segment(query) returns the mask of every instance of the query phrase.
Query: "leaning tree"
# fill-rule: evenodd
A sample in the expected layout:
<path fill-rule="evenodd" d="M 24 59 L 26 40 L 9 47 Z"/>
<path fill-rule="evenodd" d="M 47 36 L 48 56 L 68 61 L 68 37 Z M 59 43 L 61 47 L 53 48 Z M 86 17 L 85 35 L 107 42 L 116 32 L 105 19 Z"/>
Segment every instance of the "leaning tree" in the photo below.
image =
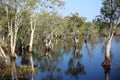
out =
<path fill-rule="evenodd" d="M 107 26 L 105 26 L 108 33 L 106 45 L 105 59 L 103 63 L 103 65 L 110 65 L 111 55 L 110 57 L 111 47 L 112 39 L 115 32 L 116 28 L 120 22 L 120 0 L 104 0 L 102 3 L 102 7 L 100 11 L 101 13 L 101 14 L 98 18 L 97 20 L 102 22 L 101 23 L 104 25 L 104 23 L 107 23 Z"/>

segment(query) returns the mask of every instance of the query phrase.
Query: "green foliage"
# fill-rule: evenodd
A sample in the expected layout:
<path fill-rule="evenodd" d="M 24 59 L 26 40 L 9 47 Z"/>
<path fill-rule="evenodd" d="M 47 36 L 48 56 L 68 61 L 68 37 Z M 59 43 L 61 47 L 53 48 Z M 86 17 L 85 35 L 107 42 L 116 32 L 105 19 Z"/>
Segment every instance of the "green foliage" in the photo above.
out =
<path fill-rule="evenodd" d="M 103 6 L 101 9 L 101 13 L 103 17 L 104 17 L 106 21 L 110 21 L 111 18 L 113 18 L 113 24 L 117 19 L 118 21 L 118 19 L 120 15 L 120 0 L 104 0 L 102 4 Z"/>
<path fill-rule="evenodd" d="M 76 30 L 77 30 L 81 27 L 84 22 L 85 21 L 83 17 L 79 17 L 79 14 L 77 13 L 73 14 L 70 15 L 72 16 L 66 16 L 65 18 L 67 21 L 68 27 L 68 31 L 71 32 L 76 32 Z"/>
<path fill-rule="evenodd" d="M 95 20 L 96 23 L 97 21 L 97 24 L 103 28 L 103 27 L 110 28 L 114 25 L 118 23 L 119 22 L 120 12 L 120 3 L 119 5 L 120 1 L 120 0 L 104 0 L 102 4 L 103 5 L 100 11 L 101 13 L 101 15 L 97 16 Z"/>
<path fill-rule="evenodd" d="M 37 29 L 38 27 L 37 32 L 38 32 L 45 34 L 43 35 L 48 34 L 52 32 L 52 34 L 59 34 L 63 33 L 64 29 L 63 31 L 65 23 L 63 19 L 60 15 L 55 12 L 41 12 L 43 13 L 39 14 L 38 18 L 39 20 L 38 24 L 39 22 Z"/>
<path fill-rule="evenodd" d="M 102 2 L 102 6 L 100 10 L 101 14 L 101 15 L 96 16 L 96 18 L 93 22 L 99 27 L 99 33 L 103 35 L 109 35 L 107 34 L 112 32 L 111 31 L 113 32 L 116 27 L 117 30 L 116 25 L 118 28 L 120 21 L 120 0 L 105 0 Z M 116 31 L 115 34 L 117 33 Z"/>

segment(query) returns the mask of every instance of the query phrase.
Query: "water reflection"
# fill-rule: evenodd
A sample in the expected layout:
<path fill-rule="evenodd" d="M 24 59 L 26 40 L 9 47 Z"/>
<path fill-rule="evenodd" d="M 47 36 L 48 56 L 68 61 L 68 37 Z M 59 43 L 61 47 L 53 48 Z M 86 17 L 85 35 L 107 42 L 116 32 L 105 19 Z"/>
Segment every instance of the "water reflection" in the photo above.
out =
<path fill-rule="evenodd" d="M 11 62 L 11 66 L 12 72 L 11 70 L 12 74 L 11 72 L 12 76 L 12 80 L 18 80 L 16 69 L 15 63 L 15 59 L 12 59 Z"/>
<path fill-rule="evenodd" d="M 74 46 L 73 50 L 74 48 L 71 58 L 69 60 L 68 65 L 68 69 L 67 67 L 66 73 L 67 75 L 71 74 L 71 75 L 76 77 L 78 79 L 79 74 L 85 74 L 85 70 L 84 66 L 81 62 L 82 57 L 83 57 L 81 53 L 80 55 L 80 49 L 79 51 L 78 43 L 75 42 Z"/>
<path fill-rule="evenodd" d="M 42 60 L 39 66 L 38 70 L 39 70 L 39 72 L 41 72 L 41 73 L 45 73 L 44 76 L 40 76 L 40 80 L 61 80 L 62 79 L 62 76 L 59 73 L 61 72 L 61 68 L 57 67 L 57 62 L 54 59 L 51 59 L 45 56 L 42 57 Z M 56 75 L 56 74 L 59 74 L 59 75 Z M 56 73 L 56 74 L 55 74 Z"/>
<path fill-rule="evenodd" d="M 104 65 L 103 69 L 104 67 L 105 79 L 106 80 L 110 80 L 110 66 L 105 67 Z"/>
<path fill-rule="evenodd" d="M 86 47 L 89 58 L 91 59 L 92 55 L 92 53 L 90 51 L 87 40 L 85 40 L 85 47 Z"/>
<path fill-rule="evenodd" d="M 70 60 L 68 64 L 68 68 L 66 72 L 66 74 L 72 74 L 72 76 L 74 76 L 78 78 L 78 75 L 81 74 L 85 74 L 84 65 L 80 63 L 80 61 L 73 59 L 75 58 L 70 58 Z"/>
<path fill-rule="evenodd" d="M 111 60 L 112 60 L 111 56 L 113 56 L 111 55 L 111 51 L 109 52 L 109 57 L 108 56 L 106 56 L 108 53 L 107 52 L 105 52 L 105 57 L 104 58 L 105 58 L 102 64 L 102 67 L 104 68 L 104 73 L 105 73 L 105 80 L 110 80 L 109 77 L 110 76 L 110 66 L 111 66 Z M 106 51 L 107 51 L 108 48 L 106 47 Z M 107 45 L 106 45 L 107 46 Z"/>
<path fill-rule="evenodd" d="M 106 67 L 102 66 L 101 65 L 105 57 L 105 50 L 102 54 L 103 44 L 103 39 L 99 39 L 101 40 L 95 43 L 96 42 L 87 41 L 87 44 L 79 40 L 79 47 L 75 46 L 74 42 L 70 39 L 63 41 L 59 39 L 57 40 L 57 44 L 53 43 L 55 44 L 53 48 L 53 53 L 51 53 L 51 55 L 52 59 L 51 59 L 45 55 L 45 47 L 44 43 L 37 44 L 37 46 L 35 45 L 37 50 L 35 51 L 38 51 L 37 54 L 31 53 L 25 53 L 23 50 L 23 54 L 15 61 L 11 62 L 11 66 L 5 67 L 7 68 L 2 67 L 2 69 L 0 66 L 0 79 L 5 80 L 17 79 L 20 80 L 73 80 L 77 79 L 86 80 L 119 80 L 120 78 L 119 73 L 120 75 L 120 69 L 115 67 L 120 67 L 120 65 L 116 63 L 120 63 L 120 54 L 119 56 L 120 48 L 120 41 L 115 38 L 112 43 L 111 52 L 113 53 L 113 57 L 110 63 L 111 63 L 111 66 Z M 35 71 L 33 71 L 31 65 L 33 66 Z M 15 65 L 19 62 L 21 64 L 19 65 Z M 116 66 L 113 64 L 117 64 Z M 16 61 L 17 63 L 15 63 Z"/>

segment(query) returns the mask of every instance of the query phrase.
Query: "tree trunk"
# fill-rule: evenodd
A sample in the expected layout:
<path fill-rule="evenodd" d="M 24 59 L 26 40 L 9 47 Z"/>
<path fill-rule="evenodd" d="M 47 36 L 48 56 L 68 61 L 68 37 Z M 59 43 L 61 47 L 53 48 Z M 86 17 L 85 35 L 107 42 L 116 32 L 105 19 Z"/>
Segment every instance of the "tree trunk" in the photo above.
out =
<path fill-rule="evenodd" d="M 109 35 L 107 42 L 106 49 L 106 58 L 110 60 L 111 60 L 110 51 L 111 53 L 110 49 L 111 51 L 111 44 L 114 32 L 111 32 Z"/>
<path fill-rule="evenodd" d="M 109 35 L 108 38 L 107 42 L 106 47 L 105 59 L 102 65 L 104 66 L 102 67 L 109 67 L 110 66 L 111 56 L 111 52 L 110 54 L 111 50 L 111 45 L 114 32 L 113 30 Z"/>
<path fill-rule="evenodd" d="M 33 72 L 34 70 L 34 65 L 32 55 L 32 48 L 33 42 L 34 30 L 32 30 L 31 35 L 30 43 L 29 46 L 30 44 L 29 49 L 30 55 L 29 53 L 30 57 L 30 62 Z"/>
<path fill-rule="evenodd" d="M 10 43 L 11 47 L 11 56 L 13 56 L 14 52 L 13 39 L 13 31 L 12 22 L 11 20 L 11 25 L 7 27 L 11 27 L 9 28 L 10 30 L 10 39 L 11 45 Z"/>
<path fill-rule="evenodd" d="M 16 58 L 17 56 L 15 52 L 16 42 L 17 34 L 18 30 L 18 26 L 15 25 L 14 29 L 13 30 L 13 25 L 11 20 L 11 25 L 7 27 L 9 27 L 10 35 L 11 48 L 11 58 Z M 16 24 L 16 23 L 15 22 L 15 24 Z"/>
<path fill-rule="evenodd" d="M 31 36 L 29 45 L 29 49 L 30 53 L 32 50 L 33 40 L 34 34 L 36 23 L 36 21 L 33 27 L 32 23 L 33 25 L 32 20 L 31 18 Z"/>
<path fill-rule="evenodd" d="M 8 64 L 9 64 L 9 60 L 8 60 L 6 55 L 4 51 L 1 46 L 0 44 L 0 56 L 3 60 L 4 58 L 5 63 Z"/>
<path fill-rule="evenodd" d="M 15 47 L 16 47 L 17 32 L 18 32 L 18 27 L 21 22 L 21 19 L 18 19 L 17 15 L 15 14 L 15 21 L 14 21 L 14 25 L 13 24 L 12 20 L 10 21 L 10 24 L 9 24 L 9 21 L 8 21 L 8 29 L 9 29 L 10 41 L 12 43 L 10 44 L 10 48 L 11 48 L 11 56 L 12 58 L 16 58 L 17 56 L 15 52 Z M 5 1 L 6 4 L 5 10 L 6 10 L 6 14 L 7 14 L 6 18 L 7 17 L 8 20 L 8 5 L 9 4 L 8 1 Z M 14 26 L 14 27 L 13 27 Z"/>
<path fill-rule="evenodd" d="M 32 50 L 33 40 L 34 34 L 36 23 L 36 21 L 33 27 L 32 23 L 33 25 L 32 18 L 30 24 L 31 22 L 31 36 L 29 46 L 30 57 L 30 61 L 33 72 L 34 70 L 34 65 L 32 55 Z"/>
<path fill-rule="evenodd" d="M 31 33 L 31 35 L 29 47 L 29 51 L 32 52 L 32 48 L 33 42 L 34 32 L 34 28 Z"/>

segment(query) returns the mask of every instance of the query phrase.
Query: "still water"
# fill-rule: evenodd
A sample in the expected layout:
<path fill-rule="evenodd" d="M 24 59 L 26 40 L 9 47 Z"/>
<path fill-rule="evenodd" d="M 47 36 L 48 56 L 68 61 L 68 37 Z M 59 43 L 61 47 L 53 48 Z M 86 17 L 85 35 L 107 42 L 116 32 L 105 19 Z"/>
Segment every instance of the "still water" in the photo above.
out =
<path fill-rule="evenodd" d="M 44 55 L 45 54 L 43 48 L 39 48 L 37 49 L 41 51 L 37 51 L 36 49 L 37 53 L 33 56 L 34 62 L 34 66 L 35 64 L 36 71 L 32 77 L 34 78 L 29 78 L 32 76 L 28 76 L 30 77 L 25 79 L 45 80 L 120 80 L 120 38 L 113 38 L 112 43 L 111 53 L 112 57 L 111 63 L 110 70 L 106 72 L 102 66 L 103 65 L 101 65 L 105 58 L 105 40 L 106 39 L 102 38 L 99 39 L 95 41 L 88 41 L 88 43 L 87 44 L 83 42 L 82 41 L 79 45 L 79 48 L 75 49 L 72 41 L 70 42 L 65 41 L 67 42 L 59 41 L 59 40 L 55 43 L 53 51 L 51 54 L 52 59 L 49 58 Z M 22 62 L 22 57 L 19 57 L 16 61 L 16 65 L 18 66 L 22 65 L 21 60 Z M 26 78 L 22 78 L 23 80 Z"/>

